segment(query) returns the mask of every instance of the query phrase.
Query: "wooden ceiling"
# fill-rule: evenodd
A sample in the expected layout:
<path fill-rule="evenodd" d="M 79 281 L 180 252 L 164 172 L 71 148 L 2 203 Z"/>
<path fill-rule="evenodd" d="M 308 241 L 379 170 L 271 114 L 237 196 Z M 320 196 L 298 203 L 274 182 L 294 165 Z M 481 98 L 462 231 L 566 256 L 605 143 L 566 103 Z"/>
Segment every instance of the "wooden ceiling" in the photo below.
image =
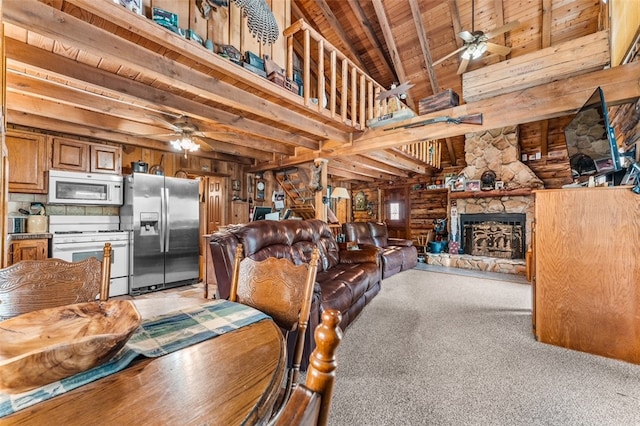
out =
<path fill-rule="evenodd" d="M 203 156 L 244 164 L 254 170 L 277 169 L 323 157 L 330 158 L 329 172 L 336 180 L 369 181 L 440 172 L 422 162 L 405 156 L 394 147 L 404 142 L 387 139 L 366 149 L 355 143 L 370 131 L 358 132 L 303 104 L 297 95 L 256 77 L 248 71 L 231 64 L 108 0 L 28 0 L 3 2 L 7 64 L 7 123 L 127 144 L 170 150 L 166 135 L 171 123 L 185 116 L 205 134 Z M 457 54 L 433 65 L 464 44 L 456 34 L 463 30 L 491 30 L 517 20 L 521 25 L 490 40 L 512 48 L 506 57 L 490 54 L 469 63 L 469 71 L 597 32 L 606 26 L 606 7 L 601 0 L 473 0 L 373 0 L 359 1 L 329 0 L 291 0 L 291 23 L 300 18 L 311 24 L 318 32 L 386 88 L 395 82 L 409 81 L 415 86 L 408 91 L 407 104 L 417 112 L 419 100 L 449 88 L 462 95 L 462 77 L 456 73 L 461 60 Z M 448 141 L 443 153 L 441 168 L 464 166 L 464 125 L 454 132 L 435 132 Z M 538 139 L 537 144 L 547 136 L 538 134 Z M 540 120 L 551 115 L 541 112 Z"/>

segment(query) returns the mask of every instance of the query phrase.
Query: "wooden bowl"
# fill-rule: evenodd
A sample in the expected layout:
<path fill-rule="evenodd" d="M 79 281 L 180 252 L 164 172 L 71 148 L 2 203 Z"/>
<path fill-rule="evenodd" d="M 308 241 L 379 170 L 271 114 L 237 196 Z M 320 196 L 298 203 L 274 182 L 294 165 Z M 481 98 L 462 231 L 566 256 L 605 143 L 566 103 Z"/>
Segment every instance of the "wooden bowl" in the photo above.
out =
<path fill-rule="evenodd" d="M 19 393 L 51 383 L 97 366 L 109 360 L 123 347 L 141 322 L 141 317 L 131 301 L 119 300 L 111 300 L 104 302 L 88 302 L 34 311 L 0 322 L 0 392 L 11 393 Z"/>

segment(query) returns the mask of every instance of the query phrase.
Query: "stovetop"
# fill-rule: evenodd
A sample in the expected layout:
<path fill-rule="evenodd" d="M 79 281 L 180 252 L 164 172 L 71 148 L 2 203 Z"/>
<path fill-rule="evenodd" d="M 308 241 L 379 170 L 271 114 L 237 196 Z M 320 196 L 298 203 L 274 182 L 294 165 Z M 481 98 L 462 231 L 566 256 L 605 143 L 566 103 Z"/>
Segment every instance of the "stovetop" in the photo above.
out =
<path fill-rule="evenodd" d="M 49 217 L 49 231 L 53 234 L 52 238 L 54 242 L 58 243 L 87 242 L 119 240 L 124 240 L 128 238 L 127 231 L 120 230 L 120 221 L 118 216 L 83 216 L 55 215 Z"/>

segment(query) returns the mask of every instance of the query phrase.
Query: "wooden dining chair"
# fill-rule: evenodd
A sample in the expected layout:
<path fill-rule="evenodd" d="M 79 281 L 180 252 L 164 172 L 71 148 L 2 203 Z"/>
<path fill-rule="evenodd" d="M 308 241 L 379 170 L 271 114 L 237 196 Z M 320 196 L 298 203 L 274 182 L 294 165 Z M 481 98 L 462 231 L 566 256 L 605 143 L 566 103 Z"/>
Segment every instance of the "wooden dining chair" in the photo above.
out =
<path fill-rule="evenodd" d="M 311 355 L 305 383 L 296 387 L 276 421 L 276 426 L 307 426 L 326 425 L 329 415 L 337 364 L 335 357 L 336 350 L 342 338 L 342 331 L 338 325 L 341 319 L 341 315 L 339 311 L 332 309 L 323 311 L 322 320 L 313 334 L 317 345 Z"/>
<path fill-rule="evenodd" d="M 287 373 L 287 381 L 278 405 L 276 413 L 289 397 L 298 380 L 304 345 L 304 338 L 309 319 L 319 254 L 316 246 L 313 250 L 309 263 L 295 265 L 290 259 L 270 257 L 262 261 L 255 261 L 250 258 L 243 258 L 243 244 L 238 244 L 235 257 L 229 300 L 253 307 L 269 315 L 279 327 L 285 331 L 285 339 L 291 331 L 297 331 L 294 351 L 291 360 L 291 366 Z"/>
<path fill-rule="evenodd" d="M 55 258 L 40 260 L 24 260 L 0 270 L 0 320 L 7 319 L 27 312 L 70 304 L 94 301 L 99 297 L 99 301 L 106 301 L 109 296 L 112 248 L 110 243 L 105 243 L 102 262 L 93 256 L 77 262 L 70 262 Z"/>

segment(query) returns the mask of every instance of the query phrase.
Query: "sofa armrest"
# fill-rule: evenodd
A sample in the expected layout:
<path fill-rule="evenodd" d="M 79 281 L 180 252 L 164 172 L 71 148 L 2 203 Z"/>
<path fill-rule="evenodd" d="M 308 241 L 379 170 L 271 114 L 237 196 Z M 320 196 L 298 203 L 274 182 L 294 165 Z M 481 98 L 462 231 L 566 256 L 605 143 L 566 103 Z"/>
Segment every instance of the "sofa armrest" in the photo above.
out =
<path fill-rule="evenodd" d="M 360 248 L 355 250 L 340 250 L 339 253 L 340 263 L 346 264 L 371 262 L 374 263 L 379 264 L 381 249 L 374 246 L 366 245 L 368 246 L 360 245 Z"/>
<path fill-rule="evenodd" d="M 387 246 L 398 246 L 409 247 L 414 245 L 412 240 L 397 238 L 388 238 L 387 241 Z"/>

